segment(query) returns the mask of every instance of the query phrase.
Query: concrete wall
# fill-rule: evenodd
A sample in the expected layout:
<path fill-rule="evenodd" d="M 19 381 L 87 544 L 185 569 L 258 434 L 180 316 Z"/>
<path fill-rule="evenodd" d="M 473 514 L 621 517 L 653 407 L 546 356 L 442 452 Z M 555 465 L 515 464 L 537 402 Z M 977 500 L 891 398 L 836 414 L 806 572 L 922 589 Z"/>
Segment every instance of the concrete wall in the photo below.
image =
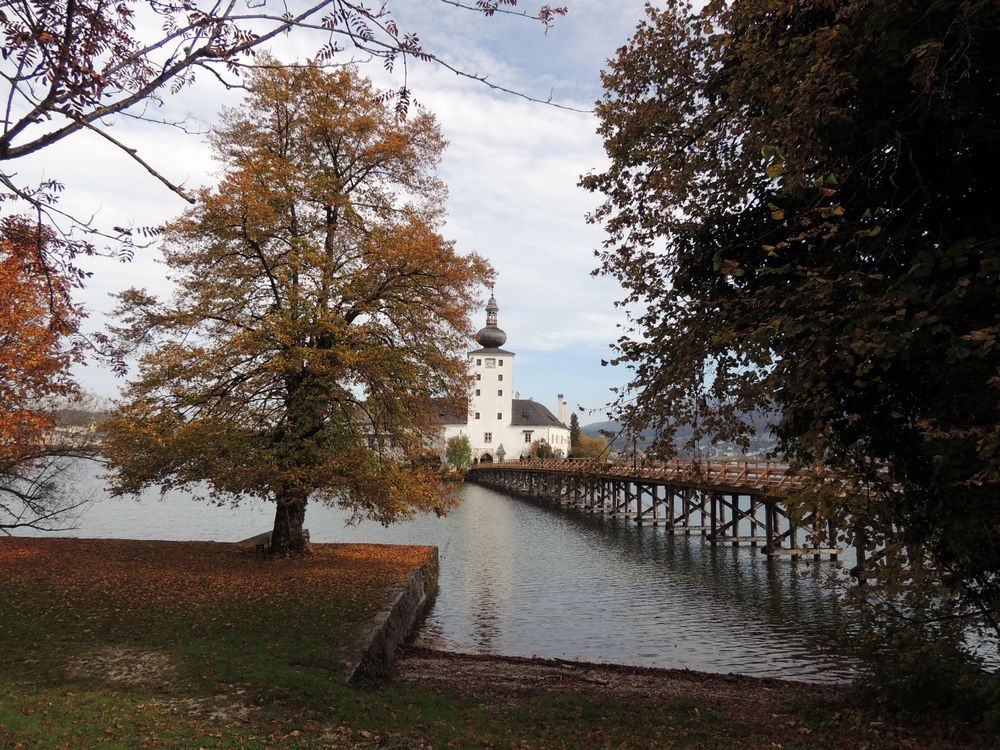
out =
<path fill-rule="evenodd" d="M 439 570 L 438 551 L 434 546 L 433 552 L 422 566 L 411 573 L 396 596 L 375 617 L 363 631 L 353 646 L 349 649 L 344 662 L 347 679 L 351 681 L 387 675 L 390 669 L 392 656 L 398 646 L 410 636 L 422 616 L 433 601 L 437 591 Z"/>

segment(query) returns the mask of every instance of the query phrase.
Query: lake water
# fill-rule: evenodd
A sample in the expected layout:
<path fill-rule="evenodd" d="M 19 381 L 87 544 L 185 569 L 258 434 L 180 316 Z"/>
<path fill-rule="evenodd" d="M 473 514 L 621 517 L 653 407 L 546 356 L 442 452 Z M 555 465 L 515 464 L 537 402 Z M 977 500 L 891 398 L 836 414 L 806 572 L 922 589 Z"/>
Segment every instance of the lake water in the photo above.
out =
<path fill-rule="evenodd" d="M 846 679 L 851 673 L 835 637 L 839 615 L 836 597 L 822 582 L 823 575 L 833 575 L 837 564 L 770 561 L 746 548 L 713 547 L 699 537 L 672 536 L 666 530 L 518 499 L 468 483 L 459 489 L 463 502 L 446 517 L 423 516 L 388 529 L 370 522 L 347 526 L 345 511 L 318 505 L 308 506 L 305 520 L 313 541 L 424 544 L 439 547 L 441 570 L 439 595 L 419 634 L 417 643 L 467 652 L 552 657 L 827 681 Z M 149 493 L 138 500 L 108 498 L 95 471 L 83 470 L 76 487 L 93 499 L 81 513 L 76 530 L 59 532 L 65 536 L 179 540 L 237 541 L 271 529 L 274 507 L 264 502 L 233 508 L 200 503 L 183 493 Z"/>

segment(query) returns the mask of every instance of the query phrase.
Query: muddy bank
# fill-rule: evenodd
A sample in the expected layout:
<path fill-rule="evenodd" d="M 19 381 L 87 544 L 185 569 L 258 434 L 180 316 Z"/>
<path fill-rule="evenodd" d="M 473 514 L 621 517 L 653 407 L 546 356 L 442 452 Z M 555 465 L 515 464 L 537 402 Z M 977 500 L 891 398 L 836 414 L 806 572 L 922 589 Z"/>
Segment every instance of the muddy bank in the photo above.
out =
<path fill-rule="evenodd" d="M 408 645 L 398 650 L 392 674 L 394 680 L 444 687 L 469 695 L 503 697 L 522 697 L 537 691 L 565 691 L 608 694 L 623 696 L 635 694 L 672 699 L 683 698 L 718 709 L 721 705 L 758 714 L 762 711 L 777 710 L 789 702 L 805 700 L 814 704 L 834 706 L 842 704 L 847 698 L 847 689 L 843 686 L 729 674 L 724 675 L 693 671 L 592 663 L 550 659 L 468 654 L 441 651 Z"/>

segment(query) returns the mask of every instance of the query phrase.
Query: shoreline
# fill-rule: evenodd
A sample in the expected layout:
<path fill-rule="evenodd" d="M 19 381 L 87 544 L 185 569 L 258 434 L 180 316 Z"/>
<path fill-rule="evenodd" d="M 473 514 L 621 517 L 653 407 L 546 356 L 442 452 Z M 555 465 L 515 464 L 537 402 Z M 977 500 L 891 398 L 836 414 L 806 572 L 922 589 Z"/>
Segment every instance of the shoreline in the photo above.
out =
<path fill-rule="evenodd" d="M 407 644 L 398 648 L 390 675 L 391 682 L 418 682 L 425 685 L 452 688 L 466 694 L 480 696 L 519 696 L 539 690 L 551 691 L 598 692 L 625 695 L 636 694 L 715 701 L 721 700 L 747 704 L 782 704 L 790 700 L 805 698 L 825 704 L 838 704 L 848 700 L 851 683 L 821 683 L 766 676 L 755 676 L 732 673 L 723 674 L 691 670 L 580 661 L 541 657 L 524 657 L 447 651 Z"/>

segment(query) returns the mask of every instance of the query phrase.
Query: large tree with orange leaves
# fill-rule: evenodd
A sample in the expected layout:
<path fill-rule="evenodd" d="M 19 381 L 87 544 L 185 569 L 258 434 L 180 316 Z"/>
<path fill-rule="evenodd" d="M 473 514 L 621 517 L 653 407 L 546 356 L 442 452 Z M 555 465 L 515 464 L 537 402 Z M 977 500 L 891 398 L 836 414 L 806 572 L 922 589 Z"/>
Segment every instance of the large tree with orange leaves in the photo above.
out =
<path fill-rule="evenodd" d="M 57 242 L 49 231 L 24 217 L 8 217 L 0 221 L 0 403 L 0 532 L 24 527 L 51 528 L 57 516 L 73 504 L 52 481 L 65 467 L 64 459 L 79 450 L 56 442 L 51 431 L 52 421 L 47 408 L 54 400 L 77 394 L 70 372 L 71 365 L 80 359 L 81 342 L 77 335 L 81 311 L 69 299 L 74 277 L 48 267 L 44 256 Z"/>
<path fill-rule="evenodd" d="M 479 284 L 490 279 L 492 271 L 478 255 L 461 256 L 438 232 L 445 189 L 433 172 L 445 143 L 432 116 L 424 111 L 403 122 L 369 82 L 349 67 L 332 74 L 312 65 L 297 69 L 263 69 L 252 76 L 244 106 L 226 112 L 212 142 L 224 172 L 219 187 L 201 192 L 198 204 L 166 229 L 165 262 L 177 286 L 173 299 L 163 303 L 136 289 L 120 295 L 121 338 L 144 349 L 138 378 L 130 383 L 116 417 L 110 421 L 106 453 L 116 471 L 114 490 L 125 494 L 153 484 L 207 491 L 215 499 L 262 498 L 277 503 L 271 546 L 282 551 L 300 540 L 307 500 L 334 502 L 386 523 L 418 509 L 444 511 L 450 503 L 434 469 L 420 465 L 419 456 L 438 430 L 434 397 L 463 402 L 468 394 L 464 361 L 458 353 L 472 329 L 469 314 Z"/>

